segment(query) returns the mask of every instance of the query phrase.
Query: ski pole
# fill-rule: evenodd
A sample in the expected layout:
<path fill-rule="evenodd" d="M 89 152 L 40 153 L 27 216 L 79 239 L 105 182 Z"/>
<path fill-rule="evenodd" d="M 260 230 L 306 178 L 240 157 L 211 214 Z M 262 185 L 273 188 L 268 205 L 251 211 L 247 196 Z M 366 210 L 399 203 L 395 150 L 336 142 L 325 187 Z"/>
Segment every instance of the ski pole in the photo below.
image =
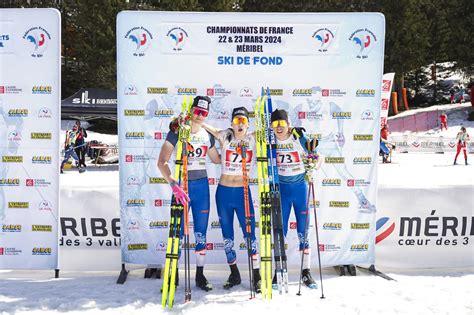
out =
<path fill-rule="evenodd" d="M 184 205 L 184 243 L 185 269 L 185 302 L 191 301 L 190 273 L 190 258 L 189 227 L 189 212 L 188 214 L 189 206 L 189 202 Z M 188 193 L 188 147 L 188 143 L 182 140 L 183 142 L 183 189 L 187 195 Z"/>
<path fill-rule="evenodd" d="M 249 273 L 250 287 L 250 299 L 255 298 L 256 293 L 253 284 L 253 264 L 252 253 L 251 230 L 251 221 L 249 201 L 248 182 L 247 172 L 246 165 L 246 159 L 247 157 L 246 152 L 246 146 L 242 141 L 239 145 L 239 147 L 242 159 L 243 184 L 244 196 L 244 203 L 246 223 L 246 236 L 248 256 Z"/>
<path fill-rule="evenodd" d="M 308 190 L 307 203 L 306 210 L 305 227 L 304 238 L 304 242 L 306 242 L 308 230 L 309 220 L 309 208 L 310 196 L 310 192 L 311 192 L 309 187 L 308 185 Z M 301 258 L 300 270 L 299 285 L 299 289 L 297 295 L 301 296 L 302 273 L 303 271 L 304 256 L 305 254 L 304 252 L 305 248 L 304 247 L 305 244 L 304 243 Z"/>

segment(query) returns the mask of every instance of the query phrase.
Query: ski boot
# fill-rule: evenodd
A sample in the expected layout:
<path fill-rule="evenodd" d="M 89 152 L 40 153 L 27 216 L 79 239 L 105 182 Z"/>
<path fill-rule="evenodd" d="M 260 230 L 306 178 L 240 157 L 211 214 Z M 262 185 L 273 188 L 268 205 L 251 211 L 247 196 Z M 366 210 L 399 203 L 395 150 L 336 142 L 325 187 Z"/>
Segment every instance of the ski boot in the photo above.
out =
<path fill-rule="evenodd" d="M 457 161 L 454 161 L 453 165 L 457 165 Z"/>
<path fill-rule="evenodd" d="M 465 165 L 468 165 L 468 163 L 466 159 L 465 161 Z"/>
<path fill-rule="evenodd" d="M 304 269 L 302 273 L 302 281 L 306 287 L 307 287 L 311 289 L 317 289 L 318 287 L 317 283 L 314 280 L 311 275 L 310 270 L 311 269 Z"/>
<path fill-rule="evenodd" d="M 277 279 L 276 271 L 275 269 L 274 275 L 272 281 L 272 289 L 274 290 L 278 290 L 278 286 Z"/>
<path fill-rule="evenodd" d="M 258 269 L 253 269 L 253 285 L 255 293 L 257 293 L 257 294 L 261 293 L 261 281 L 260 270 Z"/>
<path fill-rule="evenodd" d="M 241 283 L 241 279 L 240 274 L 238 268 L 236 264 L 232 264 L 234 265 L 230 265 L 231 273 L 225 284 L 224 282 L 223 288 L 228 290 L 234 286 L 238 285 Z"/>
<path fill-rule="evenodd" d="M 205 277 L 203 273 L 203 268 L 205 268 L 201 266 L 201 267 L 198 266 L 196 270 L 196 278 L 195 276 L 196 286 L 199 288 L 207 292 L 212 290 L 213 288 L 212 284 L 209 283 Z"/>

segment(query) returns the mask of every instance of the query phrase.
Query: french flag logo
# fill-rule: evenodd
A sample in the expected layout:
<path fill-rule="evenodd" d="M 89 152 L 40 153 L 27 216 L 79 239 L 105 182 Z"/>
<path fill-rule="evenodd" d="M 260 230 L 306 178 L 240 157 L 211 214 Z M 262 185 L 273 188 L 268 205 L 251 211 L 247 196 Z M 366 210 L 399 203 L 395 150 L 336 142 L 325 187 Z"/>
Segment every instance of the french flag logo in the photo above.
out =
<path fill-rule="evenodd" d="M 394 231 L 395 227 L 395 223 L 388 217 L 383 217 L 379 219 L 378 219 L 376 223 L 376 239 L 375 243 L 377 244 L 382 241 L 386 238 Z"/>

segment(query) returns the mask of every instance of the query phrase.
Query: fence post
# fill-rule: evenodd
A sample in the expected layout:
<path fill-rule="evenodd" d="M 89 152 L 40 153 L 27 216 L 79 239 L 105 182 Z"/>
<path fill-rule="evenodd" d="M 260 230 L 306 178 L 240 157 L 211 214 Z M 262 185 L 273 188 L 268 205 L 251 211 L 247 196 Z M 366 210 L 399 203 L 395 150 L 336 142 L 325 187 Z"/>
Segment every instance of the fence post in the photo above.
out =
<path fill-rule="evenodd" d="M 409 108 L 407 98 L 407 90 L 406 88 L 402 88 L 403 103 L 404 103 L 405 110 L 409 110 Z"/>
<path fill-rule="evenodd" d="M 395 115 L 398 114 L 398 107 L 397 92 L 392 92 L 392 104 L 393 110 Z"/>

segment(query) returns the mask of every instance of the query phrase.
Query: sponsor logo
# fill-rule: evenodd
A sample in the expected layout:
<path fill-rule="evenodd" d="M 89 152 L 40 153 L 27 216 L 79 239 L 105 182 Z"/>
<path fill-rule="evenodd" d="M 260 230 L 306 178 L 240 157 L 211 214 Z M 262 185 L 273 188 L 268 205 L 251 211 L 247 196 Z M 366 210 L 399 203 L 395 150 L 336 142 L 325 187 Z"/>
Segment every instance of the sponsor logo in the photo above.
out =
<path fill-rule="evenodd" d="M 375 97 L 375 89 L 357 89 L 356 93 L 356 97 Z"/>
<path fill-rule="evenodd" d="M 31 139 L 44 140 L 48 140 L 52 138 L 52 133 L 41 132 L 32 132 L 31 135 Z"/>
<path fill-rule="evenodd" d="M 325 157 L 325 163 L 332 164 L 344 164 L 345 162 L 345 158 L 343 157 Z"/>
<path fill-rule="evenodd" d="M 351 119 L 352 113 L 353 112 L 333 112 L 332 115 L 332 119 Z"/>
<path fill-rule="evenodd" d="M 209 118 L 212 120 L 224 120 L 226 121 L 230 119 L 230 114 L 227 110 L 223 109 L 219 109 L 221 110 L 213 111 L 211 112 Z"/>
<path fill-rule="evenodd" d="M 0 94 L 18 94 L 22 92 L 22 89 L 15 86 L 0 86 Z"/>
<path fill-rule="evenodd" d="M 369 110 L 365 110 L 361 115 L 361 120 L 374 120 L 374 114 L 373 112 Z"/>
<path fill-rule="evenodd" d="M 334 35 L 332 31 L 327 28 L 321 28 L 317 30 L 316 30 L 312 36 L 316 41 L 317 43 L 318 51 L 321 52 L 326 52 L 334 41 Z"/>
<path fill-rule="evenodd" d="M 127 85 L 129 86 L 126 86 L 124 91 L 124 95 L 138 95 L 138 91 L 136 87 L 137 86 L 131 85 Z"/>
<path fill-rule="evenodd" d="M 126 132 L 125 137 L 128 140 L 135 140 L 139 139 L 140 140 L 144 139 L 145 135 L 145 133 L 143 132 Z"/>
<path fill-rule="evenodd" d="M 220 229 L 221 227 L 221 225 L 219 221 L 214 221 L 212 222 L 211 223 L 211 229 Z"/>
<path fill-rule="evenodd" d="M 353 136 L 353 140 L 356 141 L 372 141 L 373 139 L 373 135 L 371 134 L 354 134 Z"/>
<path fill-rule="evenodd" d="M 349 206 L 349 201 L 329 201 L 329 207 L 346 208 L 350 207 Z"/>
<path fill-rule="evenodd" d="M 140 110 L 128 109 L 124 109 L 124 116 L 145 116 L 145 110 Z"/>
<path fill-rule="evenodd" d="M 168 31 L 166 35 L 170 42 L 174 51 L 181 51 L 183 48 L 186 42 L 187 42 L 188 34 L 183 28 L 179 27 L 174 27 Z"/>
<path fill-rule="evenodd" d="M 196 95 L 197 93 L 197 88 L 178 88 L 177 90 L 177 94 L 180 95 Z"/>
<path fill-rule="evenodd" d="M 49 247 L 34 247 L 32 250 L 32 255 L 38 255 L 42 256 L 44 255 L 48 255 L 48 256 L 52 254 L 52 249 Z"/>
<path fill-rule="evenodd" d="M 72 101 L 73 104 L 117 104 L 117 99 L 115 98 L 109 98 L 105 99 L 99 98 L 100 99 L 93 98 L 89 98 L 89 91 L 85 91 L 81 93 L 81 98 L 74 98 Z"/>
<path fill-rule="evenodd" d="M 141 178 L 135 175 L 132 175 L 127 178 L 127 185 L 141 185 L 142 183 L 142 182 Z"/>
<path fill-rule="evenodd" d="M 347 182 L 347 186 L 350 187 L 357 187 L 368 186 L 370 185 L 370 181 L 367 181 L 363 179 L 348 179 Z"/>
<path fill-rule="evenodd" d="M 352 251 L 367 251 L 369 247 L 369 245 L 367 244 L 353 244 L 352 243 L 350 251 L 351 250 Z"/>
<path fill-rule="evenodd" d="M 21 232 L 22 228 L 22 225 L 16 224 L 3 224 L 2 227 L 2 232 Z"/>
<path fill-rule="evenodd" d="M 159 118 L 166 117 L 164 118 L 171 117 L 174 115 L 174 110 L 172 109 L 159 109 L 155 111 L 155 117 L 161 117 Z"/>
<path fill-rule="evenodd" d="M 208 250 L 214 250 L 214 244 L 212 243 L 206 243 L 205 247 L 207 251 Z"/>
<path fill-rule="evenodd" d="M 290 222 L 289 225 L 290 229 L 297 229 L 297 222 Z"/>
<path fill-rule="evenodd" d="M 140 243 L 138 244 L 128 244 L 128 247 L 127 247 L 129 251 L 138 250 L 148 250 L 148 244 L 144 243 Z"/>
<path fill-rule="evenodd" d="M 148 30 L 142 26 L 138 26 L 140 27 L 135 27 L 127 31 L 125 38 L 133 50 L 133 56 L 141 57 L 145 56 L 145 51 L 149 48 L 151 41 L 153 38 L 152 34 Z"/>
<path fill-rule="evenodd" d="M 156 251 L 166 251 L 166 246 L 167 246 L 165 242 L 161 241 L 162 242 L 158 242 L 156 246 Z"/>
<path fill-rule="evenodd" d="M 322 186 L 341 186 L 341 179 L 329 179 L 327 178 L 322 180 Z"/>
<path fill-rule="evenodd" d="M 128 199 L 126 205 L 128 207 L 144 207 L 145 205 L 145 200 L 143 199 Z"/>
<path fill-rule="evenodd" d="M 52 225 L 32 225 L 32 231 L 35 232 L 52 232 Z"/>
<path fill-rule="evenodd" d="M 376 240 L 375 242 L 376 244 L 382 241 L 386 238 L 391 235 L 395 228 L 395 222 L 394 222 L 388 217 L 382 217 L 377 220 L 376 225 Z"/>
<path fill-rule="evenodd" d="M 362 59 L 368 58 L 368 56 L 377 41 L 377 38 L 373 32 L 367 28 L 362 29 L 358 29 L 352 33 L 348 40 L 354 43 L 354 46 L 357 51 L 356 57 Z"/>
<path fill-rule="evenodd" d="M 29 208 L 29 202 L 8 202 L 8 208 L 26 209 Z"/>
<path fill-rule="evenodd" d="M 42 200 L 39 205 L 38 209 L 41 211 L 52 211 L 52 203 L 50 201 L 46 200 Z"/>
<path fill-rule="evenodd" d="M 44 179 L 26 179 L 25 182 L 26 186 L 29 187 L 47 187 L 51 185 L 51 182 L 48 181 Z"/>
<path fill-rule="evenodd" d="M 0 255 L 9 255 L 16 256 L 21 254 L 22 252 L 22 250 L 14 247 L 4 247 L 6 248 L 0 247 Z"/>
<path fill-rule="evenodd" d="M 23 161 L 23 156 L 2 156 L 2 162 L 7 163 L 22 163 Z"/>
<path fill-rule="evenodd" d="M 329 223 L 323 223 L 323 230 L 341 230 L 342 228 L 342 223 L 327 222 Z"/>
<path fill-rule="evenodd" d="M 381 101 L 381 109 L 384 110 L 388 110 L 389 104 L 389 100 L 384 98 Z"/>
<path fill-rule="evenodd" d="M 359 209 L 368 209 L 370 208 L 370 204 L 368 200 L 366 199 L 362 199 L 364 200 L 360 200 L 359 203 Z"/>
<path fill-rule="evenodd" d="M 149 161 L 149 157 L 147 157 L 144 155 L 132 155 L 129 154 L 125 155 L 125 162 L 130 163 L 145 163 Z"/>
<path fill-rule="evenodd" d="M 167 183 L 166 179 L 158 177 L 149 177 L 149 184 L 167 184 Z"/>
<path fill-rule="evenodd" d="M 32 94 L 51 94 L 52 92 L 52 87 L 50 86 L 33 86 L 32 89 Z"/>
<path fill-rule="evenodd" d="M 231 95 L 231 91 L 224 88 L 208 88 L 206 91 L 207 96 L 210 96 L 223 97 Z"/>
<path fill-rule="evenodd" d="M 164 132 L 155 132 L 154 134 L 154 138 L 155 140 L 159 140 L 166 139 L 168 133 Z"/>
<path fill-rule="evenodd" d="M 38 118 L 51 118 L 52 116 L 52 112 L 50 108 L 44 107 L 38 111 Z"/>
<path fill-rule="evenodd" d="M 365 165 L 372 164 L 372 157 L 354 157 L 353 162 L 354 165 Z"/>
<path fill-rule="evenodd" d="M 225 248 L 225 247 L 224 243 L 214 243 L 214 250 L 224 250 Z"/>
<path fill-rule="evenodd" d="M 240 90 L 239 95 L 241 97 L 253 97 L 253 92 L 251 88 L 248 87 L 244 87 Z"/>
<path fill-rule="evenodd" d="M 320 252 L 331 252 L 338 251 L 342 248 L 341 247 L 334 244 L 320 244 L 319 247 Z"/>
<path fill-rule="evenodd" d="M 20 179 L 14 178 L 3 178 L 1 179 L 0 180 L 0 186 L 19 186 L 20 184 Z"/>
<path fill-rule="evenodd" d="M 283 94 L 283 89 L 270 89 L 270 95 L 273 96 L 283 96 L 284 92 Z"/>
<path fill-rule="evenodd" d="M 351 223 L 351 229 L 369 229 L 370 227 L 370 223 Z"/>
<path fill-rule="evenodd" d="M 52 162 L 52 157 L 50 156 L 33 156 L 31 160 L 32 164 L 51 164 Z"/>
<path fill-rule="evenodd" d="M 27 117 L 28 115 L 28 109 L 10 109 L 8 112 L 8 116 L 11 117 Z"/>
<path fill-rule="evenodd" d="M 29 29 L 24 33 L 23 37 L 29 44 L 30 55 L 35 58 L 39 58 L 43 57 L 44 53 L 47 49 L 49 41 L 51 40 L 51 36 L 47 30 L 40 26 L 38 27 L 33 27 Z"/>
<path fill-rule="evenodd" d="M 322 89 L 321 92 L 323 97 L 342 97 L 346 95 L 347 94 L 345 91 L 338 89 Z"/>
<path fill-rule="evenodd" d="M 385 92 L 390 92 L 391 88 L 391 80 L 383 80 L 382 87 L 382 91 Z"/>
<path fill-rule="evenodd" d="M 15 130 L 14 130 L 10 132 L 8 136 L 8 141 L 16 142 L 20 142 L 22 140 L 22 136 L 20 132 Z"/>
<path fill-rule="evenodd" d="M 149 224 L 149 229 L 161 229 L 168 228 L 168 221 L 151 221 Z"/>
<path fill-rule="evenodd" d="M 129 221 L 127 226 L 128 230 L 139 230 L 140 228 L 138 221 L 134 220 L 131 220 Z"/>
<path fill-rule="evenodd" d="M 316 120 L 322 120 L 323 118 L 322 114 L 314 111 L 310 111 L 312 112 L 298 112 L 298 119 Z"/>
<path fill-rule="evenodd" d="M 168 94 L 168 88 L 164 87 L 147 87 L 147 94 Z"/>
<path fill-rule="evenodd" d="M 292 95 L 296 97 L 299 96 L 312 96 L 313 89 L 312 91 L 311 87 L 310 89 L 295 89 L 292 91 Z"/>

